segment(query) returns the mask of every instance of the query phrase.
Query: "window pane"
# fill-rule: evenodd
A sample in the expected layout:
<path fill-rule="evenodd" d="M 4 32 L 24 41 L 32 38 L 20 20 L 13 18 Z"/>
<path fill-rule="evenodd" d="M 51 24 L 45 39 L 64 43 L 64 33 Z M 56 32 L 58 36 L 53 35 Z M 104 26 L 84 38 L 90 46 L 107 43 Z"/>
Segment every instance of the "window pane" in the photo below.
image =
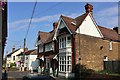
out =
<path fill-rule="evenodd" d="M 64 71 L 64 66 L 62 64 L 62 71 Z"/>
<path fill-rule="evenodd" d="M 67 60 L 71 60 L 71 56 L 69 56 L 68 55 Z"/>
<path fill-rule="evenodd" d="M 65 72 L 66 70 L 66 64 L 65 66 Z"/>
<path fill-rule="evenodd" d="M 67 40 L 71 40 L 69 35 L 67 38 Z"/>

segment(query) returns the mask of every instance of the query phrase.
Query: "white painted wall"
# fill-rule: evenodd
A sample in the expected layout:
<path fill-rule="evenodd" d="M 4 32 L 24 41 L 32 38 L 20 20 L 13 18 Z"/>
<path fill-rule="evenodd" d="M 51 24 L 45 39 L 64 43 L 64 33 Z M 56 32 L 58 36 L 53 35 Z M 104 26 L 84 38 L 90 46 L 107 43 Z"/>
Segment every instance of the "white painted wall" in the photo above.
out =
<path fill-rule="evenodd" d="M 80 33 L 83 34 L 92 36 L 96 37 L 100 37 L 101 39 L 102 35 L 101 37 L 101 33 L 99 29 L 95 24 L 93 21 L 93 19 L 89 16 L 91 15 L 88 15 L 80 26 L 77 30 L 76 32 L 79 33 L 79 30 L 78 30 L 80 27 Z"/>
<path fill-rule="evenodd" d="M 65 25 L 61 19 L 61 21 L 59 26 L 59 30 L 60 29 L 65 27 Z"/>
<path fill-rule="evenodd" d="M 21 49 L 15 52 L 11 55 L 11 61 L 12 63 L 17 61 L 17 56 L 16 55 L 21 54 L 19 53 L 23 52 L 23 49 Z M 16 60 L 13 60 L 13 56 L 15 56 L 15 59 Z"/>
<path fill-rule="evenodd" d="M 7 64 L 5 65 L 11 64 L 9 63 L 14 63 L 15 61 L 15 64 L 18 60 L 19 59 L 18 56 L 16 56 L 17 55 L 21 53 L 22 51 L 23 53 L 23 49 L 22 48 L 12 54 L 11 55 L 10 57 L 7 57 Z M 13 60 L 13 56 L 15 56 L 15 58 L 15 60 Z M 16 65 L 17 67 L 19 66 L 17 65 Z"/>
<path fill-rule="evenodd" d="M 10 67 L 11 57 L 7 57 L 6 62 L 6 67 Z"/>

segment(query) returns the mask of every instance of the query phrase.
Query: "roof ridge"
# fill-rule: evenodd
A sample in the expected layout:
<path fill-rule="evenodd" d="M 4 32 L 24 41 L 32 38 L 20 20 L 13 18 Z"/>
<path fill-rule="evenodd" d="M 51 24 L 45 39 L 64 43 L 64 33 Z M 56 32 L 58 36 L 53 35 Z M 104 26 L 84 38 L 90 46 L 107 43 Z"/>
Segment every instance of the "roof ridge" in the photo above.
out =
<path fill-rule="evenodd" d="M 87 14 L 88 13 L 84 13 L 80 15 L 75 18 L 75 20 L 79 17 Z"/>
<path fill-rule="evenodd" d="M 39 31 L 39 33 L 48 33 L 50 32 Z"/>
<path fill-rule="evenodd" d="M 98 27 L 100 27 L 110 30 L 115 31 L 112 29 L 108 28 L 98 25 Z"/>
<path fill-rule="evenodd" d="M 13 51 L 8 54 L 7 55 L 7 56 L 10 55 L 19 50 L 23 48 L 19 48 Z"/>
<path fill-rule="evenodd" d="M 59 17 L 63 17 L 75 20 L 75 19 L 68 16 L 64 16 L 62 15 Z"/>

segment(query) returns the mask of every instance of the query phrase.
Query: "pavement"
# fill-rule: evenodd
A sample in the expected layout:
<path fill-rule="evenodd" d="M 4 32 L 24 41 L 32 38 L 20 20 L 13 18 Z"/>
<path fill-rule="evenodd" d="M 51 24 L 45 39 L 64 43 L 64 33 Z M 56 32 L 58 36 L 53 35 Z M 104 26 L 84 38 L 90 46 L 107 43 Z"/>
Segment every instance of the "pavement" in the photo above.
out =
<path fill-rule="evenodd" d="M 7 71 L 6 74 L 3 72 L 3 80 L 22 80 L 22 78 L 30 73 L 30 71 Z"/>

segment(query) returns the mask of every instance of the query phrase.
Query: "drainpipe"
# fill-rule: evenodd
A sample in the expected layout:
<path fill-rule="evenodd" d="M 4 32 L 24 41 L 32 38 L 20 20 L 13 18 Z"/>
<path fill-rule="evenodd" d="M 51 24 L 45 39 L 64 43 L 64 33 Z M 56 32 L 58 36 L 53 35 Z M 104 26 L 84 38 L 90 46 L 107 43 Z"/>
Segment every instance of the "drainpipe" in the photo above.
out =
<path fill-rule="evenodd" d="M 78 30 L 78 43 L 79 55 L 78 59 L 79 63 L 79 76 L 80 80 L 81 80 L 81 72 L 80 69 L 81 71 L 80 67 L 81 69 L 80 64 L 80 59 L 81 61 L 80 54 L 80 27 Z"/>

